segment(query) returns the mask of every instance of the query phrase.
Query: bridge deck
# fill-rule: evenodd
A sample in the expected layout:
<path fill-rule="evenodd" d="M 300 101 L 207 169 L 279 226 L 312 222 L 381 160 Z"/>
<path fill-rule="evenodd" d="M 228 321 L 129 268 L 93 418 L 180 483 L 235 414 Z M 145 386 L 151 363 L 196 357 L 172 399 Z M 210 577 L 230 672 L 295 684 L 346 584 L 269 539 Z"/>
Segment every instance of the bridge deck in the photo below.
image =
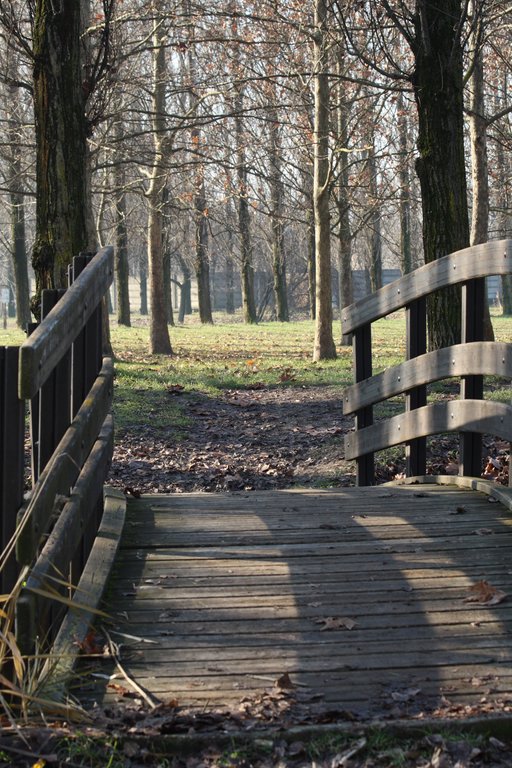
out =
<path fill-rule="evenodd" d="M 460 488 L 428 485 L 424 486 L 356 488 L 324 491 L 298 490 L 267 492 L 150 496 L 129 500 L 127 525 L 105 607 L 113 615 L 112 639 L 123 643 L 122 662 L 127 674 L 156 698 L 206 710 L 229 706 L 235 708 L 242 699 L 255 700 L 286 672 L 299 695 L 317 709 L 341 709 L 362 716 L 425 713 L 441 708 L 443 714 L 457 713 L 457 707 L 479 705 L 502 711 L 512 705 L 512 519 L 505 508 L 481 493 Z M 87 696 L 104 703 L 117 699 L 125 683 L 121 677 L 107 684 L 96 679 Z M 484 580 L 511 596 L 496 605 L 466 601 L 480 594 L 469 589 Z M 102 672 L 112 671 L 105 661 Z"/>

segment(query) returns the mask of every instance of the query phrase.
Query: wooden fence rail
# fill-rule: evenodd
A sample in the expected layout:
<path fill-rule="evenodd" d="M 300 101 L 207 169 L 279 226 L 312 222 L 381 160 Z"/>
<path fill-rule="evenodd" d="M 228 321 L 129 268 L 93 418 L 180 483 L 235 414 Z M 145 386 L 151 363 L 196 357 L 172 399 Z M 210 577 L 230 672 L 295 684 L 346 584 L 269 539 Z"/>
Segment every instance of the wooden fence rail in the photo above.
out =
<path fill-rule="evenodd" d="M 36 644 L 50 643 L 58 631 L 70 598 L 84 568 L 101 519 L 102 492 L 113 449 L 113 428 L 110 413 L 113 379 L 112 359 L 102 357 L 102 302 L 113 278 L 113 249 L 108 246 L 94 255 L 79 255 L 70 268 L 68 289 L 64 291 L 44 291 L 42 297 L 42 319 L 19 349 L 5 350 L 1 360 L 10 359 L 12 364 L 1 369 L 2 389 L 2 433 L 9 431 L 9 442 L 2 441 L 2 466 L 6 463 L 10 440 L 16 440 L 16 467 L 11 460 L 7 472 L 15 489 L 12 506 L 3 505 L 9 487 L 2 467 L 2 546 L 6 546 L 16 527 L 16 562 L 10 557 L 7 569 L 2 569 L 3 588 L 10 589 L 20 567 L 29 569 L 16 607 L 17 641 L 23 653 L 32 653 Z M 32 491 L 23 505 L 23 454 L 25 401 L 30 402 L 30 427 Z M 16 431 L 9 426 L 15 421 Z"/>
<path fill-rule="evenodd" d="M 420 268 L 343 310 L 343 332 L 353 336 L 355 384 L 344 391 L 344 413 L 355 413 L 355 431 L 347 436 L 345 442 L 345 458 L 357 460 L 357 481 L 360 486 L 374 484 L 374 452 L 406 442 L 407 475 L 424 475 L 426 471 L 426 437 L 433 434 L 460 431 L 460 475 L 480 476 L 482 469 L 482 434 L 489 433 L 512 442 L 512 406 L 483 399 L 483 375 L 491 375 L 512 378 L 512 344 L 483 341 L 483 313 L 486 276 L 512 274 L 512 239 L 486 243 L 453 253 Z M 462 344 L 427 353 L 426 297 L 433 292 L 451 285 L 462 285 Z M 375 321 L 403 307 L 406 311 L 406 362 L 373 376 L 371 325 Z M 427 404 L 427 384 L 450 377 L 461 377 L 460 400 Z M 373 424 L 373 408 L 375 404 L 399 394 L 406 395 L 405 413 Z"/>

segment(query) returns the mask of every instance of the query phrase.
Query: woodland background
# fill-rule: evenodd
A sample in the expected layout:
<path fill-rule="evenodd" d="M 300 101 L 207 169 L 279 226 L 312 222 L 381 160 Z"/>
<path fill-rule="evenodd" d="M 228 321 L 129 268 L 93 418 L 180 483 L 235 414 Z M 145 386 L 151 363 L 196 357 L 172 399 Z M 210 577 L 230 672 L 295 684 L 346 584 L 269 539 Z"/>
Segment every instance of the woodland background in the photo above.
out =
<path fill-rule="evenodd" d="M 510 55 L 512 4 L 495 0 L 395 1 L 295 0 L 209 0 L 80 0 L 0 0 L 0 282 L 10 311 L 24 327 L 38 310 L 40 289 L 64 284 L 66 267 L 74 254 L 109 243 L 116 244 L 116 315 L 120 324 L 129 325 L 134 311 L 149 315 L 151 352 L 173 352 L 168 327 L 191 312 L 191 281 L 195 281 L 200 321 L 211 324 L 215 308 L 233 314 L 240 302 L 244 321 L 252 324 L 265 317 L 283 321 L 306 314 L 316 319 L 315 359 L 335 357 L 331 308 L 348 305 L 353 299 L 353 270 L 362 270 L 372 291 L 381 286 L 383 265 L 406 271 L 451 251 L 492 238 L 509 237 L 512 225 Z M 430 307 L 430 347 L 452 343 L 457 301 L 448 300 L 439 310 Z M 507 281 L 498 291 L 504 313 L 512 313 L 512 294 Z M 140 301 L 129 300 L 128 276 L 140 285 Z M 29 278 L 33 275 L 37 290 L 32 300 Z M 212 278 L 221 287 L 212 300 Z"/>

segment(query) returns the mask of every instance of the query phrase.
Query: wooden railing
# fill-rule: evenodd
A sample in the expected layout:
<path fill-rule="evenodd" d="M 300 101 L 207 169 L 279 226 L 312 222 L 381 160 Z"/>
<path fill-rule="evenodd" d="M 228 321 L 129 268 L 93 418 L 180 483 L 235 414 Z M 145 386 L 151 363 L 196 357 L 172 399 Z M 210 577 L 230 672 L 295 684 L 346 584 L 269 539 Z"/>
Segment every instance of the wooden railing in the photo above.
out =
<path fill-rule="evenodd" d="M 78 256 L 70 269 L 70 287 L 64 292 L 42 292 L 42 322 L 36 326 L 19 350 L 18 398 L 20 402 L 30 401 L 31 451 L 33 488 L 28 500 L 19 510 L 16 549 L 18 566 L 29 570 L 16 606 L 16 629 L 18 645 L 23 653 L 32 653 L 36 645 L 51 644 L 66 611 L 66 603 L 71 597 L 87 561 L 101 518 L 103 485 L 111 459 L 113 444 L 113 427 L 110 413 L 113 381 L 113 367 L 111 358 L 102 358 L 102 302 L 113 278 L 113 251 L 111 247 L 100 250 L 94 257 Z"/>
<path fill-rule="evenodd" d="M 344 414 L 355 414 L 355 430 L 345 438 L 345 457 L 357 460 L 357 481 L 359 485 L 372 485 L 375 480 L 374 452 L 402 443 L 406 443 L 406 474 L 411 477 L 426 474 L 426 436 L 455 431 L 461 432 L 459 464 L 461 475 L 479 477 L 482 471 L 482 434 L 491 434 L 512 442 L 512 407 L 503 403 L 483 400 L 483 375 L 491 375 L 512 378 L 512 344 L 483 341 L 483 324 L 486 276 L 512 274 L 512 240 L 504 240 L 471 247 L 446 256 L 420 268 L 343 310 L 343 334 L 352 334 L 353 342 L 355 384 L 345 390 L 343 397 Z M 462 344 L 427 353 L 426 318 L 426 297 L 437 289 L 462 284 Z M 371 326 L 374 321 L 402 308 L 406 310 L 406 361 L 373 376 Z M 460 399 L 427 404 L 427 387 L 429 383 L 452 377 L 461 377 Z M 405 392 L 405 413 L 373 423 L 373 405 Z"/>

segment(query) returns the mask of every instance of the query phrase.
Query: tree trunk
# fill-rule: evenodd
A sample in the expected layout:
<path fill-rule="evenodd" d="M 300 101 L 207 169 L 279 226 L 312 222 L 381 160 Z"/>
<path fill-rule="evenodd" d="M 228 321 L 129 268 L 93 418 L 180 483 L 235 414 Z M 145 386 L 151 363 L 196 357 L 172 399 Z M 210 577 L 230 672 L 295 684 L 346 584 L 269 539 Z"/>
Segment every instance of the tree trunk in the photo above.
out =
<path fill-rule="evenodd" d="M 512 236 L 511 193 L 510 181 L 512 177 L 512 171 L 509 152 L 505 152 L 503 141 L 496 141 L 496 159 L 498 191 L 498 206 L 499 214 L 498 218 L 499 236 L 504 239 Z M 503 275 L 501 279 L 502 291 L 502 310 L 504 316 L 512 316 L 512 275 Z M 502 94 L 506 104 L 508 92 L 508 74 L 505 67 L 502 78 Z M 499 111 L 500 106 L 498 103 L 495 111 Z"/>
<path fill-rule="evenodd" d="M 29 282 L 27 264 L 24 194 L 21 190 L 17 181 L 19 174 L 12 176 L 14 186 L 10 193 L 11 215 L 12 249 L 12 259 L 16 300 L 16 322 L 19 327 L 26 329 L 30 322 Z M 10 170 L 15 170 L 13 165 Z"/>
<path fill-rule="evenodd" d="M 471 0 L 470 9 L 473 19 L 473 24 L 470 37 L 470 43 L 473 50 L 473 57 L 471 74 L 469 84 L 469 102 L 470 110 L 469 114 L 472 180 L 472 212 L 471 221 L 470 244 L 475 245 L 488 241 L 489 203 L 488 154 L 487 149 L 487 121 L 485 115 L 483 42 L 484 36 L 483 22 L 478 6 L 480 0 Z M 494 341 L 494 333 L 490 316 L 488 300 L 484 305 L 484 340 Z"/>
<path fill-rule="evenodd" d="M 170 251 L 166 249 L 163 255 L 163 280 L 164 298 L 167 324 L 171 326 L 175 326 L 174 319 L 172 293 L 172 283 L 171 276 L 172 272 L 171 267 L 171 256 Z"/>
<path fill-rule="evenodd" d="M 344 63 L 344 51 L 340 49 L 337 65 L 340 82 L 338 88 L 337 126 L 338 132 L 338 144 L 341 151 L 339 162 L 339 173 L 337 183 L 337 194 L 336 201 L 339 222 L 338 237 L 338 269 L 339 277 L 338 288 L 340 315 L 341 319 L 341 309 L 353 303 L 352 252 L 352 239 L 350 223 L 350 206 L 348 194 L 349 183 L 348 152 L 348 132 L 347 125 L 348 105 L 345 98 L 345 85 L 340 78 L 345 68 Z M 341 325 L 341 344 L 351 344 L 351 335 L 345 335 Z"/>
<path fill-rule="evenodd" d="M 150 351 L 154 354 L 172 354 L 172 350 L 167 323 L 167 315 L 164 288 L 163 251 L 163 207 L 165 203 L 165 189 L 166 177 L 164 157 L 164 141 L 166 129 L 165 118 L 165 92 L 167 76 L 165 58 L 165 40 L 159 36 L 159 22 L 155 18 L 153 36 L 153 90 L 152 97 L 153 115 L 152 120 L 154 152 L 149 188 L 147 193 L 149 210 L 148 227 L 148 256 L 150 311 Z"/>
<path fill-rule="evenodd" d="M 244 135 L 242 114 L 243 106 L 243 96 L 240 83 L 236 82 L 235 87 L 234 112 L 237 165 L 237 203 L 238 223 L 240 242 L 241 282 L 243 314 L 244 322 L 250 324 L 257 323 L 257 317 L 254 290 L 254 273 L 252 259 L 252 247 L 250 227 L 250 218 L 248 196 L 247 170 L 245 148 L 246 135 Z"/>
<path fill-rule="evenodd" d="M 399 92 L 397 99 L 399 153 L 399 182 L 400 186 L 399 195 L 400 227 L 400 262 L 402 274 L 406 274 L 412 271 L 413 267 L 411 240 L 411 198 L 410 191 L 411 181 L 410 176 L 408 127 L 407 112 L 402 92 Z"/>
<path fill-rule="evenodd" d="M 276 312 L 277 321 L 285 322 L 289 320 L 287 294 L 285 246 L 283 216 L 284 194 L 281 163 L 281 147 L 277 109 L 272 105 L 268 111 L 270 140 L 269 144 L 270 154 L 270 197 L 272 240 L 272 257 L 273 287 Z"/>
<path fill-rule="evenodd" d="M 416 162 L 416 170 L 420 181 L 423 215 L 423 243 L 426 264 L 469 245 L 469 231 L 464 149 L 463 114 L 463 75 L 461 38 L 462 12 L 460 0 L 447 0 L 441 5 L 433 0 L 416 0 L 414 53 L 415 65 L 412 81 L 418 113 L 418 144 L 419 156 Z M 451 287 L 430 297 L 428 304 L 428 342 L 431 350 L 460 342 L 460 290 Z"/>
<path fill-rule="evenodd" d="M 116 218 L 116 238 L 115 261 L 116 288 L 117 306 L 117 324 L 129 327 L 131 325 L 130 316 L 129 282 L 128 251 L 128 241 L 126 219 L 126 205 L 125 176 L 122 163 L 118 162 L 114 167 L 116 198 L 115 214 Z"/>
<path fill-rule="evenodd" d="M 9 168 L 9 178 L 8 182 L 10 203 L 12 261 L 16 302 L 16 319 L 18 327 L 26 329 L 31 321 L 26 238 L 25 215 L 25 203 L 24 186 L 22 173 L 20 149 L 18 138 L 20 125 L 17 108 L 16 89 L 8 88 L 8 102 L 10 113 L 8 125 L 9 147 L 10 153 L 8 158 Z"/>
<path fill-rule="evenodd" d="M 195 269 L 198 291 L 199 316 L 202 324 L 213 324 L 211 300 L 208 234 L 207 208 L 205 195 L 204 174 L 204 168 L 200 169 L 196 180 L 195 201 Z"/>
<path fill-rule="evenodd" d="M 49 0 L 36 0 L 33 33 L 34 67 L 33 71 L 34 111 L 36 131 L 36 174 L 37 188 L 36 211 L 36 231 L 32 259 L 36 281 L 36 294 L 32 302 L 33 311 L 39 314 L 40 294 L 43 288 L 64 287 L 67 281 L 67 267 L 73 257 L 87 247 L 86 210 L 86 127 L 85 110 L 86 92 L 82 86 L 83 80 L 80 39 L 81 33 L 80 3 L 54 3 Z"/>
<path fill-rule="evenodd" d="M 147 266 L 145 257 L 141 256 L 139 263 L 140 293 L 139 291 L 140 299 L 140 313 L 143 317 L 148 315 L 148 299 L 147 272 Z"/>
<path fill-rule="evenodd" d="M 332 299 L 330 237 L 330 209 L 329 205 L 330 189 L 329 136 L 329 100 L 328 57 L 326 37 L 327 25 L 327 0 L 315 0 L 314 65 L 314 89 L 315 105 L 314 128 L 314 169 L 313 192 L 315 228 L 316 276 L 316 315 L 313 357 L 315 361 L 336 358 L 336 350 L 333 338 L 332 325 Z"/>
<path fill-rule="evenodd" d="M 375 137 L 372 127 L 372 134 L 369 141 L 371 148 L 368 152 L 367 159 L 368 188 L 371 208 L 369 218 L 369 252 L 370 256 L 369 265 L 369 271 L 371 291 L 375 292 L 382 287 L 382 245 L 381 222 L 381 204 L 378 186 L 377 165 L 375 154 Z"/>
<path fill-rule="evenodd" d="M 225 264 L 226 268 L 225 279 L 226 283 L 225 287 L 226 293 L 226 297 L 225 310 L 227 314 L 233 315 L 235 311 L 234 290 L 234 268 L 232 256 L 226 256 Z"/>

